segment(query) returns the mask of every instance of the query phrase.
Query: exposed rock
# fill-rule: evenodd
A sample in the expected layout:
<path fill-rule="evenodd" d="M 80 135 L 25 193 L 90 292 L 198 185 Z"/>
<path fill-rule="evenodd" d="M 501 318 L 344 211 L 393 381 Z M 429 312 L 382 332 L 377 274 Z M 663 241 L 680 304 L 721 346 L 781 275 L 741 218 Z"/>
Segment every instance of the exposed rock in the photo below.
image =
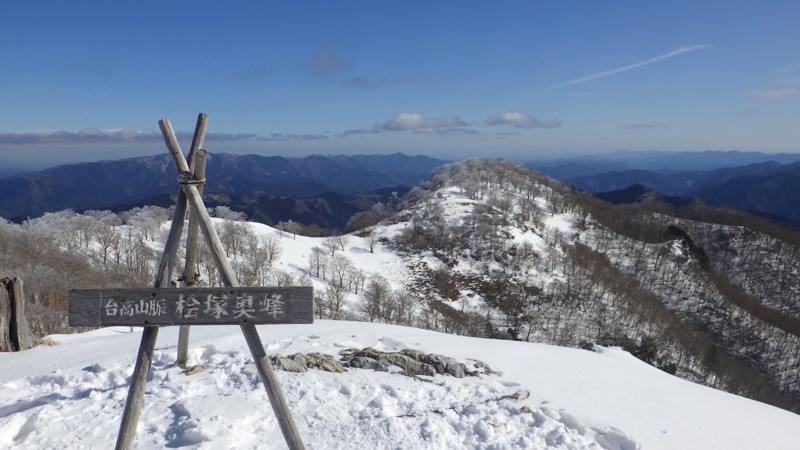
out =
<path fill-rule="evenodd" d="M 188 376 L 194 375 L 202 372 L 212 367 L 212 365 L 210 364 L 199 364 L 201 365 L 196 365 L 190 366 L 185 369 L 183 373 Z"/>
<path fill-rule="evenodd" d="M 302 373 L 307 371 L 307 367 L 303 358 L 287 358 L 278 353 L 274 355 L 270 356 L 270 361 L 275 368 L 289 372 Z"/>
<path fill-rule="evenodd" d="M 476 370 L 469 370 L 466 365 L 453 358 L 438 354 L 428 354 L 416 349 L 405 349 L 399 352 L 385 352 L 368 347 L 360 350 L 351 348 L 340 351 L 341 362 L 336 360 L 334 356 L 327 354 L 315 352 L 306 354 L 298 353 L 285 357 L 279 354 L 270 356 L 271 363 L 278 369 L 291 372 L 301 373 L 313 368 L 325 371 L 338 373 L 346 372 L 348 368 L 366 369 L 387 372 L 392 367 L 397 367 L 405 374 L 411 376 L 434 376 L 438 374 L 444 374 L 460 378 L 467 376 L 478 376 L 482 374 L 500 374 L 491 370 L 487 364 L 473 360 L 472 366 Z"/>
<path fill-rule="evenodd" d="M 445 373 L 458 378 L 463 378 L 466 373 L 466 368 L 464 364 L 460 363 L 453 358 L 437 354 L 429 354 L 425 357 L 424 361 L 432 365 L 439 374 Z"/>
<path fill-rule="evenodd" d="M 298 353 L 285 357 L 279 354 L 270 356 L 270 360 L 275 368 L 285 371 L 299 373 L 306 372 L 308 369 L 313 368 L 329 372 L 345 372 L 347 369 L 331 355 L 316 352 L 306 354 Z"/>
<path fill-rule="evenodd" d="M 382 371 L 384 372 L 389 370 L 389 366 L 375 359 L 366 357 L 358 356 L 354 356 L 346 362 L 347 367 L 353 368 L 374 370 L 377 371 Z"/>
<path fill-rule="evenodd" d="M 410 375 L 420 375 L 433 376 L 437 374 L 437 370 L 431 365 L 416 360 L 408 356 L 397 353 L 383 353 L 383 358 L 388 364 L 398 366 L 405 372 Z"/>
<path fill-rule="evenodd" d="M 407 374 L 413 376 L 419 375 L 432 376 L 439 374 L 446 374 L 460 378 L 468 375 L 473 376 L 488 372 L 478 370 L 469 372 L 466 366 L 453 358 L 437 354 L 428 354 L 416 349 L 405 349 L 399 352 L 383 352 L 370 347 L 362 350 L 347 349 L 340 352 L 343 364 L 348 367 L 365 368 L 371 368 L 370 365 L 374 366 L 376 370 L 386 370 L 383 366 L 397 366 Z M 370 363 L 364 359 L 374 361 L 379 364 Z"/>
<path fill-rule="evenodd" d="M 401 354 L 408 356 L 418 361 L 424 361 L 427 355 L 427 354 L 419 350 L 415 349 L 405 349 L 400 351 Z"/>
<path fill-rule="evenodd" d="M 307 368 L 316 368 L 324 371 L 337 373 L 346 372 L 347 370 L 344 366 L 331 355 L 317 352 L 307 353 L 309 354 L 298 353 L 292 356 L 296 361 L 303 360 Z"/>

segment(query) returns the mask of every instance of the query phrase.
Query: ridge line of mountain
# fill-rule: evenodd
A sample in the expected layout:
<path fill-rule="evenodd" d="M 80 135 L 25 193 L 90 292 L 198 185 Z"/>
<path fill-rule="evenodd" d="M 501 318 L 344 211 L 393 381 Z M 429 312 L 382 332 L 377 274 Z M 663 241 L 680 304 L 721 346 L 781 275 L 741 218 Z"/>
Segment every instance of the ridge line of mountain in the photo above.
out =
<path fill-rule="evenodd" d="M 289 158 L 281 156 L 237 155 L 226 153 L 209 153 L 206 193 L 238 196 L 253 195 L 287 196 L 299 198 L 309 198 L 331 193 L 352 195 L 361 192 L 374 192 L 382 189 L 414 186 L 428 178 L 432 170 L 448 161 L 419 155 L 410 156 L 399 153 L 387 155 L 337 155 L 331 156 L 313 155 L 301 158 Z M 64 165 L 41 171 L 0 178 L 0 209 L 0 217 L 17 220 L 66 209 L 84 210 L 106 208 L 114 205 L 133 204 L 176 192 L 174 169 L 167 154 Z"/>

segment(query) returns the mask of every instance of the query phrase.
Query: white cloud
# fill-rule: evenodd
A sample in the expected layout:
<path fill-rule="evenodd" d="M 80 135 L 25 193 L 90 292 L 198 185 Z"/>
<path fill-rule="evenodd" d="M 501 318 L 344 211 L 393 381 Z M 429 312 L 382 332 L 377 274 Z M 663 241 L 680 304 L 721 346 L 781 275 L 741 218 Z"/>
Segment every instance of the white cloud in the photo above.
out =
<path fill-rule="evenodd" d="M 544 120 L 539 119 L 522 112 L 516 111 L 511 111 L 495 116 L 489 117 L 486 122 L 489 125 L 512 125 L 517 129 L 550 128 L 557 128 L 561 126 L 561 121 L 556 119 Z"/>
<path fill-rule="evenodd" d="M 559 88 L 582 83 L 628 71 L 663 60 L 686 53 L 707 48 L 708 46 L 704 44 L 697 44 L 695 45 L 690 45 L 678 48 L 658 56 L 642 61 L 617 68 L 595 73 L 582 77 L 570 80 L 550 86 L 549 88 Z"/>
<path fill-rule="evenodd" d="M 437 131 L 440 135 L 471 136 L 476 136 L 481 134 L 476 130 L 466 128 L 445 128 Z"/>
<path fill-rule="evenodd" d="M 418 113 L 401 113 L 385 123 L 382 128 L 389 131 L 420 130 L 442 128 L 460 127 L 468 124 L 455 116 L 443 118 L 426 118 Z"/>
<path fill-rule="evenodd" d="M 775 101 L 784 99 L 792 97 L 796 94 L 796 90 L 793 88 L 782 88 L 780 89 L 750 90 L 747 93 L 748 96 L 764 101 Z"/>
<path fill-rule="evenodd" d="M 16 145 L 33 144 L 80 144 L 103 143 L 163 143 L 163 138 L 160 132 L 152 130 L 112 129 L 85 128 L 77 131 L 39 130 L 0 132 L 0 144 L 12 144 Z M 253 133 L 221 133 L 207 133 L 204 139 L 208 142 L 260 141 L 303 141 L 329 138 L 326 134 L 292 134 L 274 133 L 264 136 Z M 182 140 L 190 140 L 193 136 L 192 132 L 178 131 L 176 137 Z"/>
<path fill-rule="evenodd" d="M 86 128 L 76 131 L 46 130 L 14 131 L 0 133 L 0 143 L 7 144 L 70 143 L 111 142 L 144 142 L 155 141 L 163 139 L 161 133 L 151 130 L 113 129 Z"/>
<path fill-rule="evenodd" d="M 346 130 L 338 136 L 343 137 L 354 135 L 358 135 L 377 134 L 382 132 L 382 128 L 378 123 L 369 128 L 351 129 Z"/>
<path fill-rule="evenodd" d="M 441 136 L 475 136 L 480 135 L 480 132 L 467 128 L 440 128 L 436 129 L 432 128 L 422 128 L 420 129 L 416 129 L 411 131 L 412 134 L 435 134 Z"/>

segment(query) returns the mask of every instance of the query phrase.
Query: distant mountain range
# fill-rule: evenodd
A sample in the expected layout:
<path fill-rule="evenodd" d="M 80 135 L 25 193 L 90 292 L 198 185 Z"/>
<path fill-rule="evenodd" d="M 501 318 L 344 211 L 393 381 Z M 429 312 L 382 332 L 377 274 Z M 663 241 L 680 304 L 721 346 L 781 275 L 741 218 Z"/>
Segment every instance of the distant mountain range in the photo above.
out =
<path fill-rule="evenodd" d="M 650 151 L 618 151 L 612 153 L 570 157 L 557 159 L 525 161 L 525 164 L 543 174 L 558 180 L 566 180 L 609 172 L 618 171 L 641 170 L 660 172 L 697 171 L 703 172 L 721 168 L 737 167 L 769 162 L 784 164 L 790 164 L 800 160 L 800 154 L 794 153 L 773 154 L 760 152 L 722 151 L 682 152 Z"/>
<path fill-rule="evenodd" d="M 704 170 L 678 170 L 668 161 L 676 161 L 675 157 L 658 160 L 655 156 L 636 163 L 597 159 L 591 164 L 584 159 L 563 162 L 540 169 L 543 173 L 581 189 L 595 193 L 601 198 L 614 202 L 646 194 L 639 192 L 646 188 L 665 197 L 664 201 L 674 204 L 685 202 L 674 197 L 699 198 L 709 203 L 735 207 L 770 217 L 778 216 L 800 224 L 800 155 L 729 152 L 707 152 L 698 154 L 686 153 L 679 154 L 686 160 L 676 165 L 683 166 L 694 160 L 698 167 L 708 167 L 713 162 L 725 165 Z M 661 161 L 663 169 L 658 170 L 642 169 L 654 161 Z M 730 166 L 731 162 L 759 160 L 770 159 L 746 165 Z M 623 166 L 636 165 L 634 169 L 612 169 L 617 163 Z"/>
<path fill-rule="evenodd" d="M 423 156 L 411 156 L 398 153 L 389 155 L 348 155 L 326 156 L 314 155 L 303 158 L 270 157 L 251 155 L 210 154 L 208 160 L 206 194 L 222 194 L 240 202 L 249 196 L 252 210 L 258 209 L 254 205 L 269 197 L 282 197 L 307 198 L 328 195 L 327 204 L 353 203 L 355 201 L 336 201 L 330 196 L 370 192 L 388 188 L 411 187 L 428 178 L 432 170 L 447 161 Z M 170 158 L 167 154 L 118 160 L 65 165 L 37 172 L 14 175 L 0 179 L 0 217 L 17 220 L 65 209 L 118 209 L 122 206 L 136 206 L 142 204 L 171 204 L 166 196 L 177 192 L 176 171 Z"/>
<path fill-rule="evenodd" d="M 224 154 L 209 154 L 206 191 L 210 204 L 225 205 L 246 213 L 250 219 L 273 225 L 285 219 L 329 229 L 343 229 L 349 217 L 379 201 L 385 202 L 393 190 L 400 193 L 428 178 L 432 170 L 448 161 L 423 156 L 393 155 L 314 155 L 302 158 Z M 779 217 L 800 224 L 800 155 L 751 152 L 616 152 L 611 154 L 527 163 L 541 173 L 592 193 L 608 193 L 609 199 L 635 195 L 637 185 L 655 192 L 673 205 L 685 203 L 681 198 L 700 198 L 709 203 L 731 206 L 774 218 Z M 65 165 L 40 171 L 0 176 L 0 217 L 17 221 L 64 209 L 109 209 L 118 211 L 144 205 L 172 206 L 177 189 L 174 165 L 167 154 L 118 160 Z"/>

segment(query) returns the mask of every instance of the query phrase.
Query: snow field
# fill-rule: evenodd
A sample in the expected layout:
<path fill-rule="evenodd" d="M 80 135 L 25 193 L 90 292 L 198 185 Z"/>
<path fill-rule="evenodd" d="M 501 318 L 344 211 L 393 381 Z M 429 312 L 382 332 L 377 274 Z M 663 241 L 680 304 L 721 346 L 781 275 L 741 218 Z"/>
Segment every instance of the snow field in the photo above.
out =
<path fill-rule="evenodd" d="M 524 448 L 598 449 L 751 448 L 792 449 L 800 439 L 800 417 L 776 408 L 680 380 L 651 367 L 618 350 L 601 349 L 599 353 L 526 343 L 468 338 L 397 326 L 350 322 L 320 321 L 312 325 L 283 325 L 258 327 L 269 354 L 317 351 L 335 355 L 345 348 L 368 346 L 386 351 L 410 348 L 452 356 L 469 365 L 477 359 L 504 373 L 459 379 L 448 376 L 415 379 L 399 373 L 352 369 L 345 373 L 329 373 L 312 369 L 305 373 L 276 373 L 307 448 L 404 448 L 415 449 L 448 448 L 491 449 Z M 0 448 L 109 448 L 115 441 L 141 332 L 112 327 L 78 335 L 55 336 L 62 345 L 36 348 L 26 352 L 0 354 Z M 175 364 L 177 327 L 164 327 L 160 331 L 136 439 L 136 448 L 265 449 L 286 447 L 254 365 L 237 326 L 208 326 L 192 328 L 189 364 L 212 364 L 210 369 L 187 377 Z"/>
<path fill-rule="evenodd" d="M 560 422 L 557 414 L 540 410 L 525 413 L 514 395 L 520 391 L 519 385 L 496 376 L 458 379 L 443 375 L 422 380 L 400 374 L 351 369 L 348 373 L 338 374 L 314 370 L 301 374 L 278 372 L 278 377 L 301 433 L 310 448 L 350 448 L 362 442 L 369 448 L 601 448 L 597 442 Z M 188 377 L 174 364 L 176 353 L 174 345 L 157 345 L 136 440 L 137 448 L 284 448 L 283 440 L 253 362 L 243 343 L 230 347 L 238 331 L 236 327 L 196 327 L 192 330 L 207 334 L 203 328 L 214 328 L 220 338 L 191 348 L 189 364 L 210 363 L 211 369 Z M 112 356 L 107 352 L 108 357 L 90 366 L 61 367 L 53 372 L 4 382 L 0 387 L 0 397 L 8 406 L 0 409 L 0 444 L 7 448 L 108 448 L 114 443 L 127 392 L 134 353 Z M 270 353 L 327 350 L 335 355 L 337 349 L 368 344 L 388 351 L 406 347 L 403 343 L 386 337 L 367 344 L 356 334 L 339 340 L 303 334 L 269 343 Z M 59 336 L 64 342 L 58 347 L 34 349 L 34 353 L 79 352 L 86 339 Z M 112 345 L 116 337 L 102 332 L 87 333 Z M 166 328 L 159 341 L 174 340 L 174 329 Z M 139 331 L 122 335 L 134 341 L 139 337 Z"/>

